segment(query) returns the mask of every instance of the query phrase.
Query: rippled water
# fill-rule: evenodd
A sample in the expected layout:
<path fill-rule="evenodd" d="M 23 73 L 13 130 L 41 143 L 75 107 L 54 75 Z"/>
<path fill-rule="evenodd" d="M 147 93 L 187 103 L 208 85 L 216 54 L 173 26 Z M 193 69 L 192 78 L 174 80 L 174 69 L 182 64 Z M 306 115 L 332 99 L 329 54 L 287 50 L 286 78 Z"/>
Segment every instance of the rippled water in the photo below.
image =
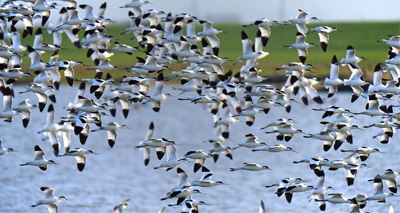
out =
<path fill-rule="evenodd" d="M 6 123 L 0 128 L 1 138 L 4 142 L 3 147 L 11 147 L 18 151 L 4 156 L 0 156 L 1 167 L 0 181 L 2 185 L 0 196 L 0 212 L 47 212 L 46 206 L 29 207 L 44 196 L 39 187 L 46 186 L 54 188 L 56 197 L 63 195 L 70 200 L 59 203 L 60 212 L 111 212 L 114 205 L 127 198 L 131 198 L 128 208 L 123 212 L 156 212 L 169 203 L 174 203 L 175 200 L 159 201 L 179 180 L 175 169 L 168 171 L 152 169 L 166 160 L 157 160 L 153 154 L 149 166 L 144 166 L 141 151 L 134 148 L 144 138 L 150 121 L 155 123 L 155 138 L 164 137 L 177 142 L 177 154 L 180 158 L 188 151 L 195 149 L 209 150 L 211 146 L 207 141 L 214 133 L 212 116 L 201 105 L 179 101 L 174 97 L 169 97 L 162 105 L 160 113 L 153 112 L 150 105 L 143 105 L 132 107 L 128 119 L 124 119 L 120 110 L 116 118 L 109 116 L 103 118 L 105 122 L 112 121 L 127 125 L 131 128 L 120 130 L 114 149 L 108 146 L 106 132 L 91 132 L 84 148 L 94 150 L 99 155 L 88 155 L 86 167 L 83 172 L 78 172 L 74 157 L 53 157 L 49 142 L 42 140 L 42 135 L 37 133 L 46 123 L 46 113 L 34 110 L 28 128 L 24 129 L 21 123 L 21 118 L 17 117 L 11 124 Z M 284 196 L 278 197 L 274 194 L 275 189 L 263 187 L 285 177 L 301 177 L 309 181 L 310 186 L 316 183 L 316 177 L 306 164 L 293 164 L 292 161 L 315 156 L 332 159 L 342 159 L 347 153 L 330 150 L 326 152 L 322 151 L 322 142 L 314 139 L 305 139 L 300 134 L 294 136 L 290 143 L 282 142 L 300 153 L 288 152 L 278 153 L 256 152 L 243 148 L 233 150 L 233 161 L 221 155 L 217 164 L 208 159 L 205 164 L 214 174 L 213 180 L 220 180 L 228 184 L 209 188 L 199 188 L 205 195 L 194 195 L 193 199 L 205 201 L 211 205 L 200 206 L 200 212 L 258 212 L 260 199 L 265 202 L 267 212 L 319 212 L 318 203 L 308 201 L 307 196 L 312 192 L 295 193 L 291 204 L 287 203 Z M 334 187 L 333 192 L 343 192 L 348 199 L 358 194 L 371 195 L 374 191 L 372 183 L 367 181 L 387 169 L 400 170 L 400 138 L 397 132 L 387 145 L 379 144 L 379 140 L 371 137 L 380 131 L 374 127 L 364 131 L 354 130 L 354 144 L 342 144 L 342 150 L 365 145 L 379 149 L 386 154 L 373 153 L 366 162 L 369 167 L 361 168 L 353 186 L 347 187 L 344 170 L 330 171 L 325 169 L 326 179 L 325 185 Z M 291 113 L 286 113 L 283 108 L 273 108 L 268 115 L 260 114 L 252 127 L 247 127 L 244 122 L 232 124 L 230 140 L 224 143 L 232 147 L 243 142 L 247 133 L 252 133 L 271 145 L 278 143 L 273 134 L 266 135 L 259 129 L 277 118 L 291 118 L 298 122 L 293 125 L 308 133 L 316 133 L 324 129 L 320 122 L 322 113 L 313 111 L 312 108 L 335 104 L 356 112 L 363 110 L 366 100 L 359 99 L 355 104 L 350 104 L 350 94 L 342 93 L 327 101 L 322 105 L 312 104 L 305 106 L 295 102 Z M 34 153 L 33 148 L 37 143 L 46 153 L 45 158 L 54 160 L 60 165 L 50 165 L 46 172 L 31 166 L 20 167 L 19 164 L 33 159 Z M 56 120 L 67 114 L 64 108 L 75 96 L 77 88 L 63 87 L 56 92 L 57 100 L 55 106 Z M 370 202 L 363 210 L 370 212 L 388 212 L 389 204 L 393 203 L 396 210 L 400 211 L 400 200 L 398 196 L 387 199 L 387 203 Z M 273 170 L 256 172 L 242 171 L 231 172 L 228 168 L 240 166 L 244 162 L 253 162 L 269 166 Z M 368 125 L 381 119 L 359 115 L 351 122 L 360 126 Z M 192 162 L 181 166 L 189 175 L 189 182 L 199 180 L 201 172 L 193 173 Z M 335 205 L 328 203 L 326 212 L 348 212 L 349 204 L 339 204 Z M 14 104 L 28 97 L 34 102 L 38 99 L 31 94 L 22 94 L 16 97 Z M 179 212 L 182 207 L 167 207 L 165 212 Z M 81 147 L 77 137 L 73 136 L 72 147 Z M 166 87 L 173 95 L 179 93 Z M 15 87 L 16 92 L 21 91 L 22 87 Z"/>

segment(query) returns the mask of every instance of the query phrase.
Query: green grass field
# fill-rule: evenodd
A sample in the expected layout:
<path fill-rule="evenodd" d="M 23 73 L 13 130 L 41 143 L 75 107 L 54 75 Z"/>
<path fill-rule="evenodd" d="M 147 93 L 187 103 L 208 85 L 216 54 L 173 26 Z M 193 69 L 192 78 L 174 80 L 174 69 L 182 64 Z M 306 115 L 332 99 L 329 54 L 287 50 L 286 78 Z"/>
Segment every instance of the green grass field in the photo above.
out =
<path fill-rule="evenodd" d="M 332 56 L 336 54 L 338 60 L 346 55 L 346 46 L 351 45 L 355 48 L 357 56 L 367 58 L 359 64 L 364 73 L 371 74 L 375 65 L 387 59 L 388 45 L 377 41 L 383 39 L 388 39 L 390 35 L 396 35 L 400 34 L 400 22 L 363 22 L 359 23 L 316 23 L 307 25 L 309 29 L 321 25 L 325 25 L 338 28 L 339 31 L 330 33 L 330 37 L 327 52 L 323 52 L 319 44 L 319 39 L 317 33 L 309 33 L 305 42 L 317 44 L 318 46 L 309 48 L 306 64 L 312 64 L 315 68 L 313 75 L 318 77 L 327 76 Z M 272 32 L 268 44 L 263 51 L 268 51 L 270 55 L 259 61 L 259 68 L 264 71 L 261 75 L 273 77 L 277 77 L 283 74 L 283 71 L 276 71 L 275 68 L 293 61 L 299 61 L 296 49 L 290 49 L 282 46 L 294 43 L 296 38 L 295 35 L 297 31 L 295 25 L 276 25 L 271 26 Z M 231 70 L 236 72 L 244 62 L 233 65 L 236 60 L 242 53 L 242 47 L 240 37 L 240 33 L 243 29 L 253 42 L 257 29 L 256 27 L 243 27 L 238 24 L 214 24 L 215 28 L 222 29 L 223 33 L 217 35 L 221 43 L 219 56 L 231 59 L 223 64 L 225 71 Z M 87 49 L 79 49 L 73 46 L 65 35 L 62 44 L 63 48 L 59 52 L 60 57 L 59 60 L 67 59 L 77 61 L 81 61 L 90 67 L 95 65 L 86 55 Z M 131 55 L 116 53 L 111 58 L 111 64 L 122 68 L 121 71 L 112 71 L 113 76 L 118 78 L 127 73 L 123 68 L 128 67 L 136 63 L 136 56 L 145 57 L 144 52 L 138 52 Z M 135 39 L 131 40 L 132 34 L 120 34 L 125 30 L 127 26 L 109 26 L 106 34 L 115 37 L 115 41 L 134 46 L 138 46 Z M 94 72 L 86 70 L 87 67 L 81 67 L 76 69 L 76 74 L 78 78 L 87 77 L 92 77 Z M 169 67 L 173 70 L 179 70 L 185 68 L 188 64 L 173 64 Z M 33 40 L 33 36 L 29 36 L 21 42 L 25 45 L 32 45 Z M 52 43 L 51 35 L 44 32 L 44 43 Z M 24 59 L 24 68 L 30 65 L 30 59 L 26 56 Z M 44 63 L 48 61 L 50 53 L 42 55 Z M 345 66 L 340 72 L 345 74 L 350 73 Z M 202 26 L 198 25 L 198 31 L 202 31 Z M 82 32 L 80 32 L 80 38 L 82 38 Z"/>

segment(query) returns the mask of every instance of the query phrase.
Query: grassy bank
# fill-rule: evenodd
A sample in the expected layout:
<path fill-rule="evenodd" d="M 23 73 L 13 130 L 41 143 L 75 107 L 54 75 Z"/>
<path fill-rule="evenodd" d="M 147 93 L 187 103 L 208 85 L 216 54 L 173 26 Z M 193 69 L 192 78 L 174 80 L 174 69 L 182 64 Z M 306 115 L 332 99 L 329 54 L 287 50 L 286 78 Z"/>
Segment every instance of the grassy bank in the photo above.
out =
<path fill-rule="evenodd" d="M 339 60 L 345 56 L 347 46 L 351 45 L 355 48 L 357 57 L 358 55 L 367 58 L 359 64 L 362 69 L 365 73 L 372 73 L 374 65 L 379 62 L 383 62 L 387 59 L 388 45 L 377 41 L 383 39 L 388 39 L 390 35 L 396 35 L 400 34 L 400 22 L 362 22 L 360 23 L 319 23 L 307 25 L 309 29 L 321 25 L 326 25 L 338 28 L 339 31 L 331 33 L 327 52 L 323 52 L 320 47 L 317 33 L 310 33 L 307 37 L 306 42 L 319 45 L 309 48 L 309 53 L 306 63 L 310 63 L 317 68 L 314 74 L 316 76 L 326 76 L 329 71 L 330 61 L 333 55 L 336 54 Z M 271 54 L 260 61 L 258 67 L 263 70 L 262 75 L 274 77 L 281 75 L 283 71 L 275 71 L 275 68 L 293 61 L 299 61 L 296 49 L 291 49 L 283 47 L 283 45 L 295 43 L 295 39 L 296 29 L 295 25 L 276 25 L 271 26 L 272 32 L 268 45 L 263 49 Z M 243 29 L 253 41 L 257 30 L 257 27 L 243 27 L 237 24 L 215 24 L 214 27 L 225 31 L 218 35 L 221 44 L 219 56 L 231 59 L 224 63 L 225 71 L 230 70 L 237 71 L 244 62 L 233 65 L 236 60 L 242 53 L 242 49 L 240 37 L 240 33 Z M 93 62 L 85 56 L 87 49 L 79 49 L 72 45 L 65 35 L 62 44 L 63 48 L 59 52 L 60 60 L 66 59 L 83 62 L 89 67 L 94 66 Z M 136 39 L 131 40 L 133 34 L 120 34 L 125 30 L 127 26 L 108 26 L 107 35 L 112 35 L 115 39 L 121 43 L 137 46 Z M 122 68 L 128 67 L 136 63 L 136 56 L 145 57 L 142 52 L 138 52 L 131 55 L 116 53 L 111 59 L 111 64 L 118 66 Z M 86 70 L 87 67 L 77 68 L 77 77 L 92 77 L 94 72 Z M 169 67 L 173 70 L 183 69 L 188 64 L 174 64 Z M 21 42 L 25 45 L 32 45 L 33 41 L 33 36 L 29 36 Z M 44 43 L 52 43 L 51 35 L 44 32 Z M 116 77 L 127 74 L 123 68 L 121 71 L 112 71 Z M 30 59 L 26 56 L 24 59 L 24 68 L 30 65 Z M 43 61 L 47 63 L 50 53 L 43 54 Z M 341 73 L 348 74 L 347 68 L 343 68 Z M 202 31 L 202 26 L 198 25 L 198 31 Z M 80 39 L 84 36 L 80 32 Z"/>

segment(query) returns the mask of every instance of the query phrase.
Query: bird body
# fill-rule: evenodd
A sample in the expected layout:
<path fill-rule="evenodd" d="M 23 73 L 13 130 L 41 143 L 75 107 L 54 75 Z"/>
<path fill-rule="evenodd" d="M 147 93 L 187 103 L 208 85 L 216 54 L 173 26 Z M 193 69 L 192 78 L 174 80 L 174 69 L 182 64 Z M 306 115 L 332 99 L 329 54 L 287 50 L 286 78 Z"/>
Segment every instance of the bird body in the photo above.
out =
<path fill-rule="evenodd" d="M 37 201 L 38 202 L 30 207 L 36 207 L 42 205 L 47 205 L 49 212 L 59 212 L 59 208 L 57 204 L 57 203 L 67 199 L 63 196 L 58 197 L 54 196 L 54 189 L 49 187 L 43 187 L 39 188 L 45 193 L 45 198 L 41 200 Z"/>
<path fill-rule="evenodd" d="M 44 157 L 45 153 L 42 150 L 37 144 L 34 149 L 35 149 L 35 154 L 34 159 L 23 164 L 20 164 L 20 166 L 30 165 L 33 166 L 38 166 L 41 170 L 45 171 L 47 169 L 47 165 L 52 164 L 57 164 L 52 160 L 48 160 L 44 159 Z"/>
<path fill-rule="evenodd" d="M 12 148 L 8 148 L 6 149 L 2 146 L 3 142 L 0 138 L 0 156 L 4 155 L 8 155 L 7 154 L 14 151 L 14 149 Z"/>
<path fill-rule="evenodd" d="M 267 166 L 262 166 L 258 164 L 254 163 L 242 163 L 245 164 L 237 168 L 230 168 L 230 171 L 244 170 L 251 171 L 255 171 L 268 170 L 272 170 Z"/>
<path fill-rule="evenodd" d="M 305 35 L 299 32 L 297 32 L 296 37 L 296 42 L 293 44 L 288 45 L 284 45 L 284 47 L 294 48 L 297 49 L 299 58 L 302 63 L 305 63 L 307 57 L 308 51 L 307 49 L 310 47 L 315 46 L 313 43 L 306 43 L 305 40 Z"/>

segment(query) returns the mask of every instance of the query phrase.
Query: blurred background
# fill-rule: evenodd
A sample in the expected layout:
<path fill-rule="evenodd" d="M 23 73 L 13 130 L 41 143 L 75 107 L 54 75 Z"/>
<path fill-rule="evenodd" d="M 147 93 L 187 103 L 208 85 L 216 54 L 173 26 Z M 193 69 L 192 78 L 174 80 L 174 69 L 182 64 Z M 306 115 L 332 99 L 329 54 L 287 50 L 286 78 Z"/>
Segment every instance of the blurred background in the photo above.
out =
<path fill-rule="evenodd" d="M 316 0 L 305 0 L 301 1 L 295 0 L 253 0 L 249 1 L 237 0 L 172 0 L 167 1 L 163 0 L 150 0 L 151 4 L 143 6 L 144 9 L 155 9 L 167 12 L 178 13 L 184 12 L 196 16 L 201 19 L 206 19 L 217 23 L 246 23 L 262 17 L 272 20 L 283 21 L 295 16 L 299 8 L 310 13 L 310 15 L 319 18 L 324 21 L 334 22 L 339 21 L 389 21 L 400 20 L 400 1 L 396 0 L 386 0 L 382 1 L 366 0 L 355 0 L 351 1 L 343 0 L 338 0 L 331 2 Z M 106 16 L 116 21 L 126 21 L 125 17 L 121 16 L 121 11 L 127 12 L 129 10 L 118 8 L 131 0 L 114 0 L 112 4 L 107 5 Z M 100 6 L 104 1 L 92 0 L 87 0 L 88 4 Z"/>

